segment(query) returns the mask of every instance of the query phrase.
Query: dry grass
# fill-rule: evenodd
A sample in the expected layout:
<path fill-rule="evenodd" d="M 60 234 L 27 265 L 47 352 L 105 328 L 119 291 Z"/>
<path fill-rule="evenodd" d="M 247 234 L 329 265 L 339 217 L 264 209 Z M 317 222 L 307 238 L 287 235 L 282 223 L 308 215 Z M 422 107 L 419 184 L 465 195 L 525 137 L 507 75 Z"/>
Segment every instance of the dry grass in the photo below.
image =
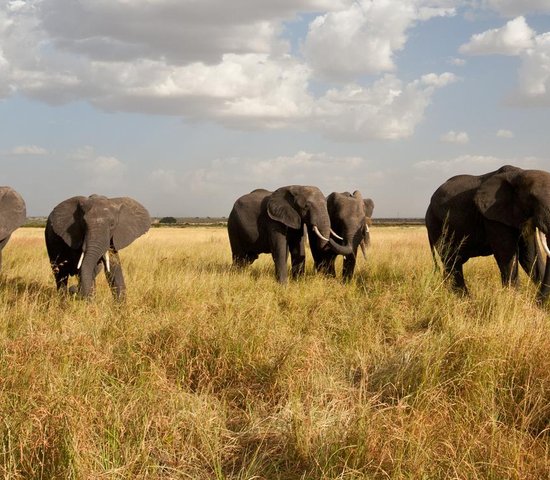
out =
<path fill-rule="evenodd" d="M 331 479 L 531 479 L 547 478 L 550 467 L 549 437 L 550 403 L 550 327 L 547 311 L 534 306 L 534 290 L 523 277 L 521 290 L 502 289 L 493 259 L 479 259 L 467 265 L 466 276 L 473 295 L 465 299 L 451 294 L 433 271 L 424 228 L 376 228 L 367 263 L 360 259 L 356 279 L 348 285 L 312 274 L 309 262 L 307 276 L 284 287 L 275 284 L 271 259 L 265 255 L 245 272 L 232 272 L 226 230 L 206 228 L 153 230 L 121 253 L 129 294 L 126 305 L 115 305 L 101 277 L 96 298 L 91 303 L 57 297 L 40 228 L 18 230 L 5 250 L 0 289 L 0 473 L 6 479 L 32 478 Z"/>

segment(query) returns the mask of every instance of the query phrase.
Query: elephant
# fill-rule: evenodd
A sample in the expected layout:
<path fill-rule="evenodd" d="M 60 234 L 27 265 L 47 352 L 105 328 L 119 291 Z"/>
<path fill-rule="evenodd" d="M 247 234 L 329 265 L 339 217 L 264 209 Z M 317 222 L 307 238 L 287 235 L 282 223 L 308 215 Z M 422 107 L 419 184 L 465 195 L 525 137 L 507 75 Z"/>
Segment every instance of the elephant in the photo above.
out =
<path fill-rule="evenodd" d="M 273 192 L 263 189 L 258 189 L 237 199 L 228 218 L 228 231 L 234 267 L 243 267 L 252 263 L 262 253 L 271 253 L 275 264 L 276 279 L 283 285 L 288 280 L 287 259 L 289 251 L 291 256 L 291 272 L 293 279 L 305 272 L 305 225 L 311 229 L 319 250 L 333 249 L 338 254 L 349 255 L 353 251 L 351 246 L 341 246 L 330 237 L 330 221 L 325 197 L 317 187 L 309 186 L 292 185 L 279 188 Z"/>
<path fill-rule="evenodd" d="M 352 254 L 344 256 L 343 265 L 343 280 L 348 281 L 352 279 L 355 267 L 358 247 L 360 247 L 364 257 L 366 258 L 365 250 L 370 241 L 370 234 L 369 227 L 374 207 L 373 199 L 364 199 L 358 190 L 353 193 L 345 192 L 341 193 L 333 192 L 327 198 L 327 205 L 331 226 L 331 234 L 346 246 L 351 246 Z M 314 242 L 311 247 L 316 270 L 331 276 L 336 276 L 335 267 L 336 253 L 331 250 L 320 250 Z M 311 239 L 312 232 L 308 231 Z"/>
<path fill-rule="evenodd" d="M 26 205 L 21 195 L 9 186 L 0 186 L 0 271 L 2 264 L 2 250 L 8 242 L 13 232 L 25 222 L 26 218 Z"/>
<path fill-rule="evenodd" d="M 468 293 L 463 274 L 463 264 L 472 257 L 494 255 L 500 271 L 502 284 L 518 286 L 518 263 L 536 284 L 540 284 L 537 294 L 537 301 L 541 303 L 546 300 L 550 291 L 550 262 L 545 260 L 550 254 L 545 236 L 550 233 L 550 173 L 539 170 L 527 170 L 507 165 L 480 176 L 466 175 L 454 176 L 441 185 L 432 196 L 425 217 L 431 251 L 437 266 L 435 251 L 439 254 L 446 274 L 450 279 L 454 289 L 464 294 Z"/>
<path fill-rule="evenodd" d="M 118 252 L 149 230 L 151 220 L 148 211 L 134 199 L 127 197 L 109 198 L 95 194 L 88 197 L 76 196 L 63 201 L 54 208 L 48 217 L 45 232 L 46 246 L 58 291 L 66 292 L 69 276 L 78 276 L 79 283 L 76 290 L 70 288 L 71 292 L 82 298 L 89 298 L 95 290 L 95 278 L 103 264 L 108 283 L 115 298 L 121 300 L 125 298 L 126 288 Z"/>

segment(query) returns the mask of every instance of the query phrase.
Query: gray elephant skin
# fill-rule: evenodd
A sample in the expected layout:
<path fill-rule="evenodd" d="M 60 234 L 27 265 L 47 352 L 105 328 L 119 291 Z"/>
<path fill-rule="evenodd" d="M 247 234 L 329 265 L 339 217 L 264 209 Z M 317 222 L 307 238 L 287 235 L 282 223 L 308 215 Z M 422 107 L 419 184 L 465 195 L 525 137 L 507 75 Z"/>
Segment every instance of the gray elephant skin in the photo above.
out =
<path fill-rule="evenodd" d="M 148 231 L 151 221 L 149 214 L 141 204 L 128 197 L 109 198 L 98 195 L 92 195 L 88 197 L 80 196 L 72 197 L 58 204 L 49 215 L 45 231 L 47 250 L 58 290 L 66 291 L 69 276 L 78 276 L 79 282 L 77 290 L 78 297 L 87 298 L 93 294 L 95 287 L 95 278 L 103 264 L 110 288 L 117 299 L 123 299 L 125 295 L 125 283 L 118 252 Z"/>
<path fill-rule="evenodd" d="M 21 195 L 12 188 L 8 186 L 0 186 L 0 271 L 2 264 L 2 251 L 9 240 L 13 232 L 25 222 L 26 218 L 26 205 Z"/>
<path fill-rule="evenodd" d="M 305 272 L 305 226 L 316 232 L 310 240 L 320 250 L 334 249 L 338 253 L 346 255 L 351 254 L 351 248 L 338 245 L 330 236 L 330 221 L 325 197 L 317 187 L 293 185 L 280 188 L 273 192 L 259 188 L 237 199 L 228 218 L 228 231 L 234 266 L 241 267 L 251 264 L 262 253 L 271 253 L 275 264 L 276 279 L 281 283 L 286 283 L 288 278 L 287 265 L 288 252 L 291 257 L 291 273 L 293 278 Z"/>
<path fill-rule="evenodd" d="M 353 193 L 345 192 L 333 192 L 327 198 L 327 206 L 331 224 L 332 236 L 345 247 L 351 247 L 353 253 L 344 256 L 342 275 L 344 281 L 349 281 L 353 276 L 356 264 L 358 247 L 361 247 L 362 253 L 366 257 L 365 250 L 370 241 L 369 227 L 374 207 L 373 199 L 364 199 L 358 190 Z M 335 265 L 337 254 L 331 250 L 320 250 L 314 242 L 311 247 L 316 270 L 330 276 L 336 276 Z M 313 233 L 309 229 L 308 234 L 311 239 Z"/>
<path fill-rule="evenodd" d="M 426 215 L 426 222 L 431 250 L 436 262 L 435 251 L 441 258 L 444 269 L 456 290 L 467 293 L 463 272 L 463 264 L 472 257 L 494 255 L 499 268 L 503 285 L 518 285 L 518 262 L 535 283 L 540 283 L 537 298 L 539 302 L 546 300 L 550 289 L 550 261 L 545 264 L 546 254 L 542 253 L 547 248 L 546 239 L 539 236 L 537 229 L 547 236 L 550 232 L 550 173 L 538 170 L 525 170 L 512 166 L 504 166 L 497 170 L 480 176 L 460 175 L 450 178 L 436 190 L 431 199 Z"/>

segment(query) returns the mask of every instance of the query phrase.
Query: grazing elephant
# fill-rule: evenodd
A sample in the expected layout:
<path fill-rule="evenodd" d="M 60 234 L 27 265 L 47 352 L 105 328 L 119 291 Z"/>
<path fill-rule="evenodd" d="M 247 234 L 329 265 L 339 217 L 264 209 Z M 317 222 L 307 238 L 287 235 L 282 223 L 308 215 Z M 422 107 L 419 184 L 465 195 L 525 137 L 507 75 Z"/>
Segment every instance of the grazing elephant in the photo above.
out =
<path fill-rule="evenodd" d="M 95 277 L 104 264 L 107 280 L 116 299 L 123 299 L 125 295 L 125 284 L 118 252 L 150 229 L 151 220 L 148 212 L 140 203 L 128 197 L 110 198 L 98 195 L 91 195 L 90 197 L 78 196 L 67 199 L 55 207 L 48 217 L 45 233 L 47 249 L 58 290 L 66 290 L 69 276 L 77 275 L 79 279 L 77 292 L 80 297 L 87 298 L 92 295 L 95 285 Z"/>
<path fill-rule="evenodd" d="M 426 222 L 431 250 L 435 260 L 435 250 L 439 253 L 446 273 L 450 278 L 454 287 L 463 293 L 467 292 L 463 274 L 463 264 L 471 257 L 494 255 L 500 270 L 502 283 L 506 285 L 518 285 L 518 262 L 535 283 L 541 283 L 537 298 L 540 302 L 546 299 L 550 290 L 550 261 L 543 262 L 550 253 L 546 241 L 540 234 L 548 235 L 550 231 L 550 173 L 538 170 L 525 170 L 511 166 L 504 166 L 497 170 L 480 176 L 460 175 L 450 178 L 436 190 L 431 199 L 426 215 Z"/>
<path fill-rule="evenodd" d="M 21 195 L 10 187 L 6 186 L 2 186 L 0 189 L 0 270 L 2 265 L 2 251 L 9 240 L 12 233 L 26 221 L 26 205 Z"/>
<path fill-rule="evenodd" d="M 277 280 L 281 283 L 287 283 L 287 257 L 290 250 L 293 278 L 305 271 L 305 256 L 304 225 L 308 226 L 314 234 L 310 242 L 315 238 L 318 250 L 334 249 L 338 253 L 345 255 L 351 254 L 352 248 L 338 245 L 330 236 L 330 221 L 325 197 L 317 187 L 296 185 L 279 188 L 275 192 L 259 189 L 237 199 L 228 218 L 228 230 L 234 266 L 245 266 L 251 264 L 262 253 L 271 253 L 274 261 Z"/>
<path fill-rule="evenodd" d="M 331 234 L 342 242 L 344 246 L 352 247 L 352 254 L 344 256 L 343 267 L 343 281 L 349 281 L 353 276 L 358 246 L 366 259 L 365 247 L 369 244 L 370 238 L 369 227 L 375 203 L 369 198 L 364 200 L 360 192 L 356 191 L 352 194 L 345 192 L 341 193 L 333 192 L 327 198 L 327 204 L 331 225 Z M 320 250 L 314 242 L 311 248 L 316 270 L 331 276 L 335 276 L 335 262 L 337 255 L 333 250 Z M 313 232 L 309 231 L 310 238 Z"/>

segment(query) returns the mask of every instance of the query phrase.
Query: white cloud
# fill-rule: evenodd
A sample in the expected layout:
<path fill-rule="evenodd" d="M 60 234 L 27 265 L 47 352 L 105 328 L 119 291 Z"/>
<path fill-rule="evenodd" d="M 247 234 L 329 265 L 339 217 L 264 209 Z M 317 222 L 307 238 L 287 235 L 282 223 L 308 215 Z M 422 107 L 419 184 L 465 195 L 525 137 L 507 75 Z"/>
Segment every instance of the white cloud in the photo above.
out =
<path fill-rule="evenodd" d="M 462 58 L 458 58 L 454 57 L 448 59 L 448 63 L 455 66 L 461 66 L 459 67 L 466 65 L 466 60 Z"/>
<path fill-rule="evenodd" d="M 547 0 L 482 0 L 480 5 L 494 10 L 504 15 L 512 17 L 512 16 L 523 15 L 530 13 L 550 13 L 550 2 Z"/>
<path fill-rule="evenodd" d="M 93 147 L 89 146 L 85 146 L 78 149 L 69 155 L 69 159 L 75 162 L 76 169 L 82 172 L 86 175 L 86 180 L 93 188 L 109 188 L 114 187 L 120 184 L 127 169 L 126 165 L 114 156 L 98 155 Z"/>
<path fill-rule="evenodd" d="M 407 84 L 390 74 L 386 75 L 368 88 L 357 85 L 349 85 L 340 89 L 331 89 L 316 103 L 315 121 L 319 129 L 328 135 L 339 140 L 364 141 L 371 139 L 381 139 L 392 140 L 409 137 L 422 119 L 435 90 L 456 81 L 456 77 L 448 72 L 441 75 L 429 74 Z"/>
<path fill-rule="evenodd" d="M 519 70 L 519 92 L 518 99 L 520 103 L 531 105 L 550 105 L 550 32 L 539 35 L 535 38 L 535 42 L 534 47 L 526 51 L 522 55 L 522 63 Z"/>
<path fill-rule="evenodd" d="M 514 138 L 514 134 L 512 131 L 505 129 L 499 129 L 496 134 L 497 137 L 502 138 Z"/>
<path fill-rule="evenodd" d="M 14 92 L 53 104 L 84 100 L 104 110 L 181 116 L 189 119 L 210 120 L 235 128 L 259 129 L 288 127 L 320 131 L 334 138 L 361 141 L 372 139 L 396 139 L 410 136 L 422 118 L 434 90 L 456 80 L 452 74 L 428 74 L 406 85 L 395 76 L 384 77 L 368 85 L 362 81 L 314 94 L 312 66 L 291 53 L 281 36 L 282 22 L 304 12 L 323 12 L 327 19 L 334 13 L 359 22 L 358 35 L 367 35 L 368 48 L 387 53 L 402 47 L 406 39 L 404 31 L 416 22 L 454 12 L 445 0 L 362 1 L 360 6 L 368 12 L 357 11 L 358 3 L 347 0 L 283 0 L 279 2 L 238 0 L 227 4 L 212 0 L 194 2 L 137 0 L 130 5 L 126 0 L 85 0 L 78 2 L 67 0 L 29 0 L 0 6 L 0 97 Z M 361 65 L 362 50 L 350 52 Z M 378 34 L 385 35 L 383 41 L 373 40 Z"/>
<path fill-rule="evenodd" d="M 395 67 L 393 57 L 396 51 L 402 50 L 407 40 L 406 31 L 419 21 L 424 21 L 434 17 L 454 14 L 454 9 L 443 6 L 441 1 L 403 0 L 379 0 L 375 2 L 368 0 L 357 0 L 344 9 L 318 16 L 310 23 L 308 32 L 304 45 L 304 55 L 317 75 L 334 80 L 345 80 L 354 79 L 361 75 L 393 71 Z"/>
<path fill-rule="evenodd" d="M 440 140 L 447 143 L 465 144 L 469 143 L 469 137 L 467 133 L 463 131 L 457 132 L 452 130 L 440 136 Z"/>
<path fill-rule="evenodd" d="M 32 156 L 46 155 L 49 152 L 45 148 L 34 145 L 24 145 L 20 146 L 17 146 L 12 149 L 10 153 L 13 155 Z"/>
<path fill-rule="evenodd" d="M 520 53 L 533 46 L 534 36 L 535 32 L 529 27 L 524 17 L 520 16 L 506 23 L 506 25 L 500 28 L 488 30 L 482 33 L 473 35 L 468 43 L 462 45 L 459 49 L 460 53 L 470 55 L 489 55 L 493 54 L 510 55 L 519 55 Z"/>
<path fill-rule="evenodd" d="M 510 21 L 502 28 L 487 31 L 473 36 L 470 42 L 460 47 L 461 52 L 475 55 L 489 55 L 493 54 L 510 55 L 516 55 L 520 57 L 521 63 L 518 74 L 519 80 L 518 90 L 509 98 L 511 104 L 518 106 L 550 106 L 550 32 L 537 35 L 527 24 L 523 16 Z"/>
<path fill-rule="evenodd" d="M 214 160 L 202 167 L 177 174 L 171 170 L 157 169 L 151 173 L 150 178 L 157 189 L 169 189 L 171 193 L 186 194 L 192 193 L 201 196 L 209 196 L 211 201 L 217 200 L 230 205 L 235 199 L 235 191 L 244 194 L 256 188 L 265 188 L 273 190 L 283 185 L 297 184 L 316 185 L 329 193 L 335 189 L 351 189 L 356 185 L 358 172 L 366 169 L 368 163 L 365 158 L 354 156 L 336 156 L 321 152 L 316 153 L 300 151 L 295 154 L 268 158 L 226 158 Z M 379 174 L 374 173 L 371 177 L 378 178 Z"/>

